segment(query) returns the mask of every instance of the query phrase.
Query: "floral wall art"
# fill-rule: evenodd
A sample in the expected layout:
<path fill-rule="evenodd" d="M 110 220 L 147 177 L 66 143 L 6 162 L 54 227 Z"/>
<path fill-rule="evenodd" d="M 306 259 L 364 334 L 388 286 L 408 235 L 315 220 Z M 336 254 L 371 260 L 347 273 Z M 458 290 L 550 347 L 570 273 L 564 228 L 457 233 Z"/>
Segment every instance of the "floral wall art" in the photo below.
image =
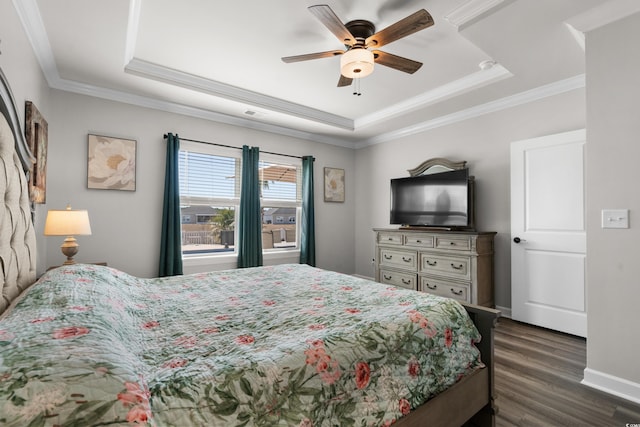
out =
<path fill-rule="evenodd" d="M 324 170 L 324 202 L 345 202 L 345 173 L 344 169 L 325 167 Z"/>
<path fill-rule="evenodd" d="M 116 190 L 135 191 L 136 187 L 136 141 L 134 140 L 88 134 L 88 188 L 93 189 L 109 189 Z"/>

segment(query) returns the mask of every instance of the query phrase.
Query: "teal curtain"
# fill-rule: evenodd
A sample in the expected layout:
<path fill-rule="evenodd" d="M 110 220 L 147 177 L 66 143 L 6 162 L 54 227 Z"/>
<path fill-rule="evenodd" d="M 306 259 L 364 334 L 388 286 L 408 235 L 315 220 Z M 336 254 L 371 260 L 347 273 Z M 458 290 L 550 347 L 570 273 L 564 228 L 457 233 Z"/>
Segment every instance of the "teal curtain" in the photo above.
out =
<path fill-rule="evenodd" d="M 259 166 L 259 148 L 244 145 L 242 151 L 242 182 L 240 202 L 239 225 L 238 259 L 237 260 L 239 268 L 262 266 L 263 262 L 262 251 L 262 231 L 260 197 Z"/>
<path fill-rule="evenodd" d="M 181 222 L 179 188 L 179 179 L 178 160 L 180 144 L 178 136 L 170 133 L 166 136 L 167 141 L 165 183 L 161 238 L 160 256 L 159 265 L 159 277 L 179 275 L 183 274 L 181 239 Z"/>
<path fill-rule="evenodd" d="M 302 160 L 302 208 L 300 236 L 300 263 L 316 266 L 315 253 L 315 229 L 314 206 L 314 187 L 313 172 L 314 158 L 311 156 L 305 156 Z"/>

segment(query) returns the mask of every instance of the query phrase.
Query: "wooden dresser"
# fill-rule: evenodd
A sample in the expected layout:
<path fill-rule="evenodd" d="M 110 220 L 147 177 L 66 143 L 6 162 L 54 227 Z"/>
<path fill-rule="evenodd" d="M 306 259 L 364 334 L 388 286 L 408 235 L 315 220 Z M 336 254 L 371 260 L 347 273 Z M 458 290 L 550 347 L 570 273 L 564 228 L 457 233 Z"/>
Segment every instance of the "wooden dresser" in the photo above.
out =
<path fill-rule="evenodd" d="M 431 293 L 478 305 L 494 307 L 493 263 L 493 240 L 496 232 L 437 231 L 417 229 L 374 229 L 376 239 L 375 262 L 376 281 L 397 286 Z"/>

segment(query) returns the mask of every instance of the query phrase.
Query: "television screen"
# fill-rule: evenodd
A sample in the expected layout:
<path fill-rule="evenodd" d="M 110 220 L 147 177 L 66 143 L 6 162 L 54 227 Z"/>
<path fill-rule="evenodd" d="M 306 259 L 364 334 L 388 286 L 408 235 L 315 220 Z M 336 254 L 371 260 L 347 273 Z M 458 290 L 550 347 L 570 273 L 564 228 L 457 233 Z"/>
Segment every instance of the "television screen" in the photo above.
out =
<path fill-rule="evenodd" d="M 471 203 L 469 195 L 469 173 L 467 168 L 452 171 L 391 180 L 391 202 L 390 223 L 411 226 L 468 227 L 472 225 L 470 221 Z"/>

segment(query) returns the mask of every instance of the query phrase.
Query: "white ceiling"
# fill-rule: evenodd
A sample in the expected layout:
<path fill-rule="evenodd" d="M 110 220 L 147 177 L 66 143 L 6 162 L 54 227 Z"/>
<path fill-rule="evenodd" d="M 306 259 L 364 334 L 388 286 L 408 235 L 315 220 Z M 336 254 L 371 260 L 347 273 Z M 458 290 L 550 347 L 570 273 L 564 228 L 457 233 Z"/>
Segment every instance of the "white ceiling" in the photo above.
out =
<path fill-rule="evenodd" d="M 582 32 L 638 10 L 637 0 L 329 0 L 325 1 L 343 22 L 362 18 L 374 23 L 378 31 L 424 7 L 434 17 L 435 25 L 380 48 L 384 51 L 422 62 L 422 68 L 411 75 L 377 64 L 372 75 L 360 80 L 362 96 L 353 96 L 351 87 L 338 88 L 339 56 L 287 64 L 280 57 L 345 48 L 306 8 L 319 2 L 311 0 L 250 0 L 221 2 L 208 0 L 13 0 L 51 87 L 338 145 L 356 148 L 384 141 L 520 103 L 584 86 L 584 41 Z M 482 70 L 478 65 L 484 61 L 495 61 L 495 66 Z"/>

